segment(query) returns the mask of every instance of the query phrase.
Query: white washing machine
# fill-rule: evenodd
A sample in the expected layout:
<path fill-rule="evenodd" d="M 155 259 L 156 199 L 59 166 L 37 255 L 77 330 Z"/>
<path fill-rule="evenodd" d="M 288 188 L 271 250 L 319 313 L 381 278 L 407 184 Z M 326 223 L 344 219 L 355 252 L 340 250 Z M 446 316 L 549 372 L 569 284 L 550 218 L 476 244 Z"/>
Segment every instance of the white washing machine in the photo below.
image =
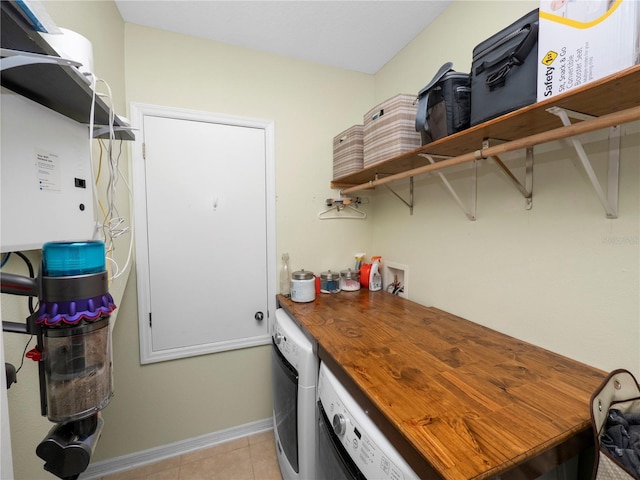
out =
<path fill-rule="evenodd" d="M 321 362 L 319 371 L 318 388 L 318 470 L 315 478 L 337 480 L 347 479 L 372 480 L 401 480 L 418 479 L 418 476 L 356 402 L 325 364 Z"/>
<path fill-rule="evenodd" d="M 275 319 L 272 337 L 272 367 L 273 413 L 274 431 L 279 465 L 284 480 L 310 480 L 318 478 L 316 474 L 316 389 L 318 370 L 318 360 L 313 350 L 312 344 L 297 325 L 282 308 L 275 311 Z"/>

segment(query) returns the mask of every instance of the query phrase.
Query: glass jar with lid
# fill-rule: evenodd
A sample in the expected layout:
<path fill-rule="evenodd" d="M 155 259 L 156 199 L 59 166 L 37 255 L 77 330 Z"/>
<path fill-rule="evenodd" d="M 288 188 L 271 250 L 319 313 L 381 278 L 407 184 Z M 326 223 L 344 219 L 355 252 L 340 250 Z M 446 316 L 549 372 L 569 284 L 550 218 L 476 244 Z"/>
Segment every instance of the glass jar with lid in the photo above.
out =
<path fill-rule="evenodd" d="M 323 293 L 336 293 L 340 292 L 340 276 L 337 272 L 333 272 L 329 270 L 325 272 L 321 272 L 320 277 L 320 291 Z"/>
<path fill-rule="evenodd" d="M 354 271 L 350 269 L 340 271 L 340 289 L 344 291 L 356 291 L 360 289 L 360 275 L 359 271 Z"/>

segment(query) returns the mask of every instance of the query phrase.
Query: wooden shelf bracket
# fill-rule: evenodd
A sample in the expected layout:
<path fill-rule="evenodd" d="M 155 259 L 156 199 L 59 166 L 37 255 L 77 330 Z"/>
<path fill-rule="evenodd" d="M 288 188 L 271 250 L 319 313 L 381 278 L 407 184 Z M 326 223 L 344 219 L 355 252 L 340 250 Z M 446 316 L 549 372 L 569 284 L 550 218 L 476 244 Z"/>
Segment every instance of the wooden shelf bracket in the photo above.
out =
<path fill-rule="evenodd" d="M 519 181 L 511 170 L 501 159 L 497 154 L 489 157 L 497 165 L 503 170 L 509 180 L 524 197 L 525 199 L 525 209 L 529 211 L 532 207 L 533 187 L 533 168 L 534 158 L 533 147 L 526 147 L 525 166 L 525 174 L 524 185 Z M 483 150 L 488 149 L 491 145 L 496 143 L 496 140 L 490 139 L 485 139 L 483 142 Z"/>
<path fill-rule="evenodd" d="M 474 160 L 472 163 L 471 190 L 471 203 L 470 208 L 466 207 L 449 182 L 441 171 L 437 171 L 435 172 L 439 177 L 446 188 L 470 221 L 475 221 L 477 217 L 477 171 L 478 161 Z M 425 158 L 433 165 L 437 163 L 431 154 L 419 153 L 418 156 Z"/>
<path fill-rule="evenodd" d="M 619 125 L 609 126 L 609 153 L 607 175 L 607 188 L 605 192 L 598 179 L 580 140 L 575 136 L 567 138 L 572 144 L 591 183 L 605 211 L 607 219 L 618 219 L 619 177 L 621 134 Z M 595 117 L 559 107 L 552 107 L 546 110 L 552 114 L 558 116 L 564 126 L 568 126 L 572 124 L 570 118 L 574 118 L 578 120 L 588 120 L 596 118 Z"/>

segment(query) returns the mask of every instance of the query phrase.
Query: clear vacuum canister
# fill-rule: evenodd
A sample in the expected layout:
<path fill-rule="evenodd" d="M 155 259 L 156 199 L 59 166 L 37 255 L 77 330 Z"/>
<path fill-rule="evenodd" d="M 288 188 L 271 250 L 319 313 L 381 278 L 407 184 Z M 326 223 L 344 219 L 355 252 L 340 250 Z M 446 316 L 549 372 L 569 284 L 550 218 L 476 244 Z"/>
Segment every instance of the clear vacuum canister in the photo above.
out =
<path fill-rule="evenodd" d="M 110 314 L 116 308 L 108 291 L 108 277 L 105 268 L 105 249 L 103 241 L 85 242 L 54 242 L 43 245 L 43 259 L 42 296 L 37 322 L 42 326 L 42 359 L 44 366 L 44 381 L 46 388 L 46 410 L 49 420 L 56 423 L 64 423 L 85 418 L 101 410 L 108 404 L 113 392 Z"/>

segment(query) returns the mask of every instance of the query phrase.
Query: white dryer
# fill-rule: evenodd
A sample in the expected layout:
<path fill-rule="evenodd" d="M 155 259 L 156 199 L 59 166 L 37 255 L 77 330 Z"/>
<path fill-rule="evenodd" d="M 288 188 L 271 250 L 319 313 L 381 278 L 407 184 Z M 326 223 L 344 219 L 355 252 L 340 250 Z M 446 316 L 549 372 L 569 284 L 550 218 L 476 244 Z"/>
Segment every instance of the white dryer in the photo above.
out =
<path fill-rule="evenodd" d="M 318 383 L 318 465 L 317 478 L 336 480 L 418 480 L 418 476 L 368 416 L 325 364 L 321 362 Z"/>
<path fill-rule="evenodd" d="M 274 431 L 279 465 L 284 480 L 308 480 L 318 478 L 316 472 L 316 389 L 318 370 L 318 361 L 311 342 L 283 309 L 276 309 L 272 339 L 273 346 L 272 353 L 273 415 Z"/>

